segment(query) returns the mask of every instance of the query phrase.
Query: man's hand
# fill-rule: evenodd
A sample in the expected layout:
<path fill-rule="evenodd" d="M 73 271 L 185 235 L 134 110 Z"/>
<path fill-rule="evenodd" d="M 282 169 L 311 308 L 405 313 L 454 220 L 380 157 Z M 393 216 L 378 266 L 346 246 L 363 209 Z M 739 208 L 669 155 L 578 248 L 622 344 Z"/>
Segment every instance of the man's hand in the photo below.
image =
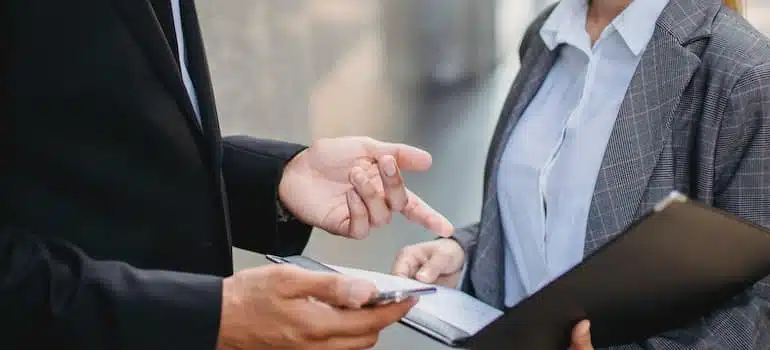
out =
<path fill-rule="evenodd" d="M 374 308 L 359 308 L 377 293 L 377 289 L 371 283 L 338 274 L 316 273 L 288 265 L 275 265 L 242 271 L 224 280 L 221 322 L 217 350 L 268 349 L 312 349 L 325 350 L 368 349 L 374 346 L 382 329 L 400 320 L 414 304 L 415 300 Z"/>
<path fill-rule="evenodd" d="M 590 321 L 584 320 L 576 325 L 572 333 L 572 341 L 570 346 L 570 350 L 594 350 L 591 339 L 590 328 Z"/>
<path fill-rule="evenodd" d="M 407 278 L 416 279 L 424 283 L 436 284 L 451 288 L 455 288 L 459 281 L 465 257 L 464 251 L 458 243 L 451 239 L 439 239 L 406 247 L 401 250 L 394 263 L 392 273 L 395 275 Z"/>
<path fill-rule="evenodd" d="M 367 238 L 370 229 L 390 223 L 393 212 L 400 212 L 408 219 L 421 225 L 441 236 L 448 236 L 454 231 L 447 219 L 428 206 L 418 197 L 405 188 L 399 167 L 409 171 L 425 171 L 431 167 L 431 155 L 423 150 L 406 145 L 380 142 L 366 137 L 345 137 L 315 141 L 311 147 L 296 156 L 286 167 L 279 188 L 279 199 L 292 214 L 305 223 L 342 236 L 359 239 Z"/>

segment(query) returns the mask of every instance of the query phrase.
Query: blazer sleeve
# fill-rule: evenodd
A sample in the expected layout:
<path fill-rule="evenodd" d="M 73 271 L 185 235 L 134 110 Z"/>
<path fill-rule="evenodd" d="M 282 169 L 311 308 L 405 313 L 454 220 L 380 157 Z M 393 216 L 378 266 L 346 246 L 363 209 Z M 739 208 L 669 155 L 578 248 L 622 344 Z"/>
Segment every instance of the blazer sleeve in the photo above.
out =
<path fill-rule="evenodd" d="M 715 176 L 714 203 L 716 207 L 736 214 L 759 225 L 770 228 L 770 157 L 767 152 L 770 148 L 770 63 L 751 68 L 739 79 L 732 92 L 721 125 L 715 151 Z M 671 349 L 770 349 L 770 277 L 767 277 L 742 294 L 736 297 L 721 309 L 691 327 L 668 333 L 648 340 L 641 344 L 620 348 Z"/>
<path fill-rule="evenodd" d="M 464 227 L 456 231 L 450 238 L 456 241 L 462 248 L 465 253 L 465 258 L 458 283 L 455 288 L 463 291 L 467 293 L 472 293 L 472 287 L 470 283 L 470 279 L 468 278 L 468 267 L 471 256 L 475 250 L 479 232 L 480 223 L 476 223 Z"/>
<path fill-rule="evenodd" d="M 451 237 L 454 240 L 458 242 L 458 243 L 466 253 L 466 256 L 472 251 L 476 244 L 478 236 L 479 231 L 480 223 L 474 223 L 476 224 L 469 225 L 455 231 Z"/>
<path fill-rule="evenodd" d="M 307 147 L 300 145 L 277 141 L 258 139 L 246 136 L 231 136 L 224 139 L 223 152 L 223 172 L 229 210 L 230 227 L 234 245 L 239 248 L 263 254 L 286 256 L 301 254 L 309 239 L 312 227 L 296 220 L 279 220 L 281 216 L 278 189 L 285 165 L 296 155 Z"/>
<path fill-rule="evenodd" d="M 140 270 L 119 262 L 93 260 L 75 247 L 65 242 L 39 236 L 15 228 L 1 227 L 0 235 L 0 315 L 3 325 L 0 329 L 0 347 L 7 349 L 30 349 L 43 348 L 112 350 L 117 349 L 190 349 L 213 350 L 216 346 L 221 308 L 221 278 L 215 277 L 160 271 Z"/>

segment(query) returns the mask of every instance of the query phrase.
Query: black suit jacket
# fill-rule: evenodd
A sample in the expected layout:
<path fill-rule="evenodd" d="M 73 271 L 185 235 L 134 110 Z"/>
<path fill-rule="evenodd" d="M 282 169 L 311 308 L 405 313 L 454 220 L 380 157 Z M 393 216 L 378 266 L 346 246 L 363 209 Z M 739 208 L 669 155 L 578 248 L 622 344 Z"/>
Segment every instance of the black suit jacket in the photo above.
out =
<path fill-rule="evenodd" d="M 0 306 L 0 349 L 214 349 L 218 331 L 221 302 L 221 278 L 232 273 L 231 244 L 262 253 L 298 254 L 307 242 L 310 228 L 297 222 L 279 223 L 276 216 L 277 188 L 285 162 L 304 148 L 298 145 L 240 137 L 221 140 L 204 50 L 192 1 L 182 0 L 185 35 L 190 71 L 197 90 L 203 124 L 199 125 L 181 79 L 180 70 L 149 0 L 3 0 L 2 122 L 0 129 Z"/>

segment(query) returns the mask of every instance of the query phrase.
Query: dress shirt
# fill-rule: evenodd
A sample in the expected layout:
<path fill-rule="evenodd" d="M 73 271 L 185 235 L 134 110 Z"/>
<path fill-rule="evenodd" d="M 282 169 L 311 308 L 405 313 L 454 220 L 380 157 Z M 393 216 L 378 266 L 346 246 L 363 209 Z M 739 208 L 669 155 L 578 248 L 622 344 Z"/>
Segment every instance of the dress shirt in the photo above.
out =
<path fill-rule="evenodd" d="M 504 258 L 505 302 L 508 307 L 514 305 L 583 260 L 587 220 L 595 184 L 607 144 L 622 102 L 641 57 L 651 39 L 657 20 L 669 0 L 635 0 L 604 29 L 593 46 L 586 29 L 587 0 L 563 0 L 557 6 L 539 32 L 549 50 L 560 50 L 559 56 L 538 92 L 522 115 L 505 146 L 498 174 L 498 198 L 504 234 L 505 250 Z"/>
<path fill-rule="evenodd" d="M 188 70 L 186 52 L 184 39 L 182 22 L 180 4 L 180 0 L 171 0 L 171 5 L 175 30 L 180 68 L 184 84 L 196 114 L 199 123 L 201 122 L 200 111 L 196 91 Z"/>

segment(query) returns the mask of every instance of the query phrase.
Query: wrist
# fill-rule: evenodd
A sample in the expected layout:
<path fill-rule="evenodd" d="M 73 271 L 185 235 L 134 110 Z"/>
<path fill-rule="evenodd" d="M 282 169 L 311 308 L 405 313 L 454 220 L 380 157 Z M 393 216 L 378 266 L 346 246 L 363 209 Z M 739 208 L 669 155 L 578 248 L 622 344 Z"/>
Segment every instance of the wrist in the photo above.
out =
<path fill-rule="evenodd" d="M 450 274 L 454 274 L 460 272 L 465 265 L 466 258 L 466 254 L 463 248 L 460 243 L 453 239 L 449 238 L 442 238 L 441 242 L 445 245 L 444 251 L 448 252 L 449 256 L 451 257 L 449 267 L 450 265 Z"/>
<path fill-rule="evenodd" d="M 286 199 L 288 198 L 289 184 L 288 186 L 289 181 L 287 181 L 287 177 L 290 177 L 289 171 L 288 166 L 285 168 L 278 186 L 278 195 L 276 200 L 276 204 L 279 209 L 279 216 L 282 212 L 286 214 L 290 213 L 287 208 L 286 203 Z"/>
<path fill-rule="evenodd" d="M 287 189 L 285 188 L 289 185 L 285 185 L 283 179 L 279 185 L 278 196 L 275 203 L 277 217 L 277 221 L 281 223 L 285 223 L 294 220 L 296 217 L 288 208 L 284 199 L 284 198 L 288 198 Z"/>
<path fill-rule="evenodd" d="M 238 329 L 242 327 L 237 323 L 238 317 L 237 312 L 242 309 L 241 302 L 238 295 L 236 286 L 237 282 L 234 277 L 223 278 L 222 287 L 222 302 L 219 333 L 216 350 L 239 350 L 243 349 L 242 342 L 236 334 Z"/>
<path fill-rule="evenodd" d="M 298 167 L 307 149 L 301 151 L 289 160 L 284 167 L 278 186 L 278 196 L 277 201 L 279 206 L 285 213 L 290 215 L 292 214 L 289 210 L 288 202 L 291 197 L 292 180 L 294 177 Z"/>

